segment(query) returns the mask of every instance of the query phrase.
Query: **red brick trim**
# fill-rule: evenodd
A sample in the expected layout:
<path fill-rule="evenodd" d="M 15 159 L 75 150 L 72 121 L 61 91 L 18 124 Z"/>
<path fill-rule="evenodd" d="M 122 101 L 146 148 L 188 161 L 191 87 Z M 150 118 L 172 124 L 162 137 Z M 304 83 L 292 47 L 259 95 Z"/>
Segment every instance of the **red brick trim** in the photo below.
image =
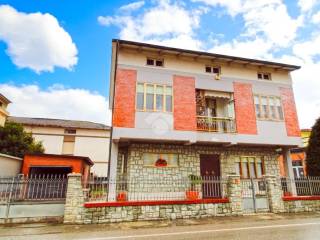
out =
<path fill-rule="evenodd" d="M 296 108 L 293 91 L 291 88 L 280 88 L 280 91 L 283 108 L 285 122 L 286 126 L 287 136 L 289 136 L 300 137 L 301 133 L 300 132 L 299 124 L 297 115 Z"/>
<path fill-rule="evenodd" d="M 115 90 L 114 102 L 113 117 L 113 126 L 118 127 L 122 127 L 135 128 L 135 107 L 136 87 L 137 71 L 135 70 L 118 68 L 116 73 Z"/>
<path fill-rule="evenodd" d="M 320 196 L 286 196 L 282 198 L 284 202 L 285 201 L 292 201 L 307 200 L 320 200 Z"/>
<path fill-rule="evenodd" d="M 196 109 L 195 86 L 195 78 L 186 76 L 181 76 L 173 75 L 173 79 L 174 109 L 173 113 L 174 119 L 174 129 L 177 130 L 192 131 L 196 131 Z"/>
<path fill-rule="evenodd" d="M 110 207 L 131 206 L 144 206 L 165 205 L 181 205 L 194 204 L 215 203 L 229 203 L 229 199 L 227 198 L 223 198 L 219 199 L 208 199 L 188 200 L 177 200 L 157 201 L 136 201 L 116 202 L 88 202 L 84 204 L 84 207 L 88 208 L 105 207 Z"/>
<path fill-rule="evenodd" d="M 256 115 L 255 111 L 253 95 L 252 90 L 252 85 L 247 83 L 233 82 L 234 89 L 235 111 L 236 119 L 236 123 L 237 133 L 242 134 L 246 134 L 257 135 L 257 130 Z"/>

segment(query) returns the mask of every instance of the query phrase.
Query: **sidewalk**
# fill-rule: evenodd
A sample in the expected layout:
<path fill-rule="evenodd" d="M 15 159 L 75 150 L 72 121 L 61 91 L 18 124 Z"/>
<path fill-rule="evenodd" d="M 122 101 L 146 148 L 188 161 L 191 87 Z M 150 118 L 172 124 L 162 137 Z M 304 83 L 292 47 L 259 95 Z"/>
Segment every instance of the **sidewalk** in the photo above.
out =
<path fill-rule="evenodd" d="M 153 234 L 159 234 L 168 233 L 168 238 L 164 237 L 159 239 L 170 239 L 170 233 L 176 234 L 180 232 L 199 231 L 199 233 L 208 233 L 216 231 L 220 232 L 222 228 L 230 231 L 234 228 L 238 230 L 244 230 L 252 228 L 256 228 L 256 230 L 260 228 L 264 229 L 268 226 L 281 226 L 305 224 L 319 224 L 316 229 L 320 229 L 320 213 L 312 213 L 308 214 L 275 214 L 255 215 L 239 217 L 221 217 L 202 219 L 191 219 L 171 221 L 160 221 L 134 222 L 111 224 L 89 225 L 73 225 L 51 224 L 26 224 L 10 226 L 4 226 L 0 227 L 0 239 L 55 239 L 53 240 L 62 239 L 124 239 L 140 239 L 131 236 L 153 236 Z M 150 239 L 150 237 L 141 237 L 145 239 Z M 190 232 L 191 235 L 196 232 Z"/>

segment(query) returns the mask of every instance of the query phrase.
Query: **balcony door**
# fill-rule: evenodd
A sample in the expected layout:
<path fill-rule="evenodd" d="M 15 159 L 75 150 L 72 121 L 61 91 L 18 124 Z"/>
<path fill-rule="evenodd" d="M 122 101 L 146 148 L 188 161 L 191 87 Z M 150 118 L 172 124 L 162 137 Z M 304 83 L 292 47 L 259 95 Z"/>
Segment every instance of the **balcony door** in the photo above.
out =
<path fill-rule="evenodd" d="M 220 156 L 217 154 L 211 154 L 209 155 L 205 154 L 201 154 L 200 157 L 200 170 L 201 176 L 203 180 L 202 183 L 202 194 L 203 198 L 220 198 L 221 196 L 220 175 Z"/>

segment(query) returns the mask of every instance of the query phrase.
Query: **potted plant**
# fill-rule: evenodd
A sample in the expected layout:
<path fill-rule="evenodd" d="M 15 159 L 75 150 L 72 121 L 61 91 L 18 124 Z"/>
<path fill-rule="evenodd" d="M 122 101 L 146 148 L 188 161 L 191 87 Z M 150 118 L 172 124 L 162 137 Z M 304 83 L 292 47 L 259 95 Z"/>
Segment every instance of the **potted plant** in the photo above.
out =
<path fill-rule="evenodd" d="M 287 191 L 285 191 L 284 194 L 285 198 L 286 197 L 292 196 L 292 193 Z"/>
<path fill-rule="evenodd" d="M 122 202 L 123 202 L 127 200 L 127 193 L 124 191 L 120 191 L 117 195 L 117 201 Z"/>
<path fill-rule="evenodd" d="M 189 175 L 190 184 L 190 188 L 186 191 L 186 196 L 187 200 L 195 200 L 199 199 L 199 192 L 196 187 L 202 183 L 202 180 L 200 176 L 193 175 Z"/>
<path fill-rule="evenodd" d="M 155 166 L 158 167 L 166 167 L 167 165 L 167 161 L 164 159 L 160 158 L 155 162 Z"/>

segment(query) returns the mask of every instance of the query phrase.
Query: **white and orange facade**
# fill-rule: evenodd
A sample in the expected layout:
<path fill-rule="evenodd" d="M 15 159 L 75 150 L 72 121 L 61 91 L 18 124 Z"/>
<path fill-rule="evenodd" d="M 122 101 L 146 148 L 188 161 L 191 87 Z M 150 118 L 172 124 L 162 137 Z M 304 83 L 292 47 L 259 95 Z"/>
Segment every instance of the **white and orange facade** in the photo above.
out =
<path fill-rule="evenodd" d="M 109 177 L 115 179 L 122 174 L 130 178 L 182 178 L 191 175 L 204 175 L 225 176 L 234 172 L 245 178 L 258 178 L 264 175 L 280 175 L 280 169 L 277 157 L 282 152 L 286 156 L 285 168 L 289 176 L 293 176 L 289 149 L 301 145 L 300 132 L 292 87 L 290 72 L 300 68 L 299 66 L 180 49 L 159 46 L 121 40 L 112 40 L 112 60 L 110 84 L 110 106 L 113 115 L 112 122 L 111 147 Z M 165 159 L 165 167 L 156 165 L 158 159 Z"/>

